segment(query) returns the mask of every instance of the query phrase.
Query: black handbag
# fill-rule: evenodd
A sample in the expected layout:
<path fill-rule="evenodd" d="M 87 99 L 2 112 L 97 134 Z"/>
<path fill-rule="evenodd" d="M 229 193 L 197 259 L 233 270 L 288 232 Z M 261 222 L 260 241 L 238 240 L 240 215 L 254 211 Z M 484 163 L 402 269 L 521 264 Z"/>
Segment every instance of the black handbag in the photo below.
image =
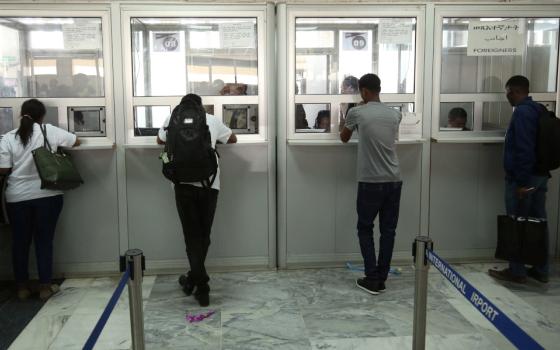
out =
<path fill-rule="evenodd" d="M 59 148 L 57 152 L 53 152 L 46 135 L 46 126 L 44 128 L 40 125 L 44 140 L 43 146 L 32 151 L 35 164 L 41 180 L 41 189 L 60 190 L 69 190 L 77 187 L 83 183 L 82 178 L 73 163 L 70 157 Z"/>
<path fill-rule="evenodd" d="M 538 266 L 543 265 L 547 262 L 548 256 L 548 238 L 547 221 L 537 219 L 520 217 L 514 217 L 507 215 L 500 215 L 498 218 L 498 229 L 497 244 L 495 254 L 495 258 L 524 264 Z"/>

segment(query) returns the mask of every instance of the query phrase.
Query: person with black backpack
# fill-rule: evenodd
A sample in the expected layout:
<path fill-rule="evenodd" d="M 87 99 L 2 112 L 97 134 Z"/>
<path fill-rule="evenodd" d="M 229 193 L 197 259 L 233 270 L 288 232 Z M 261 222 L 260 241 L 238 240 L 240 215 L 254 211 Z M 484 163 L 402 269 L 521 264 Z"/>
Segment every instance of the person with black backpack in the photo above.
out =
<path fill-rule="evenodd" d="M 193 294 L 201 306 L 209 306 L 209 278 L 205 266 L 205 262 L 210 242 L 210 234 L 216 208 L 218 195 L 220 188 L 220 173 L 216 148 L 216 143 L 236 143 L 237 139 L 232 130 L 225 126 L 220 119 L 205 112 L 200 96 L 193 94 L 189 94 L 183 97 L 179 105 L 175 107 L 172 113 L 158 133 L 157 142 L 165 145 L 161 158 L 163 162 L 163 175 L 174 183 L 176 205 L 182 226 L 190 270 L 186 275 L 180 275 L 179 282 L 185 294 L 189 296 Z"/>
<path fill-rule="evenodd" d="M 504 156 L 504 167 L 506 174 L 506 189 L 505 198 L 507 215 L 511 217 L 527 217 L 546 222 L 546 199 L 547 185 L 551 170 L 558 166 L 554 164 L 554 160 L 558 154 L 558 149 L 553 145 L 559 141 L 549 138 L 555 134 L 550 128 L 558 125 L 558 120 L 547 111 L 545 107 L 533 101 L 529 94 L 529 81 L 526 77 L 518 75 L 510 78 L 505 85 L 507 98 L 511 105 L 515 108 L 505 137 Z M 510 261 L 508 268 L 501 270 L 489 269 L 488 274 L 496 279 L 519 283 L 525 283 L 528 276 L 544 283 L 548 282 L 549 267 L 548 263 L 538 266 L 534 266 L 527 270 L 524 264 L 517 262 Z M 549 247 L 545 247 L 547 253 Z"/>

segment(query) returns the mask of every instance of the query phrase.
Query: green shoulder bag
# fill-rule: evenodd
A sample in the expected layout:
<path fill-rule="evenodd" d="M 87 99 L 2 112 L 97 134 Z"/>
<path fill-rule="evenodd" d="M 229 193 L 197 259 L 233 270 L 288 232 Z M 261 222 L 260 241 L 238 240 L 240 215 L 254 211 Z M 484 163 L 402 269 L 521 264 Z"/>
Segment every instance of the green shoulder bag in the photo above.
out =
<path fill-rule="evenodd" d="M 47 140 L 46 127 L 40 126 L 44 141 L 43 146 L 32 151 L 33 158 L 41 180 L 41 189 L 60 190 L 66 190 L 73 189 L 84 183 L 83 180 L 72 161 L 69 155 L 65 154 L 59 147 L 57 152 L 53 152 L 51 146 Z"/>

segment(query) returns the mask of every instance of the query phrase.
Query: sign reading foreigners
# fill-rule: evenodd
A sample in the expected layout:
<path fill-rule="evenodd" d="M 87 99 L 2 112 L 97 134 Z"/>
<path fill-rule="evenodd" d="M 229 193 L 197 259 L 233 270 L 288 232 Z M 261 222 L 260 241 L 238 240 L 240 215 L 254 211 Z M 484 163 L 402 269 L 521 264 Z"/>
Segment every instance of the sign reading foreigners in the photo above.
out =
<path fill-rule="evenodd" d="M 477 21 L 470 21 L 468 28 L 468 39 L 467 56 L 513 56 L 522 55 L 524 48 L 523 26 L 520 20 L 516 20 L 499 21 L 495 22 Z"/>

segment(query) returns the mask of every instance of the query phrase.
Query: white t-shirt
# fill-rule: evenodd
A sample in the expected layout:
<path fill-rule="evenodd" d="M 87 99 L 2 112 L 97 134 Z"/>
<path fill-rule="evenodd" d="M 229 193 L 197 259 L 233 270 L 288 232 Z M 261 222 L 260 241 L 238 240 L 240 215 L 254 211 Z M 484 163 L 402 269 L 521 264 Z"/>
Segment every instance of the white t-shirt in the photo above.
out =
<path fill-rule="evenodd" d="M 217 140 L 225 144 L 229 139 L 232 133 L 232 130 L 225 126 L 220 119 L 213 115 L 206 114 L 206 122 L 209 128 L 211 136 L 212 147 L 216 147 Z M 167 132 L 165 129 L 169 124 L 171 117 L 168 117 L 159 131 L 158 135 L 160 139 L 165 142 L 167 138 Z M 211 187 L 212 189 L 220 190 L 220 169 L 218 163 L 218 168 L 216 178 L 214 182 Z M 194 186 L 202 187 L 202 184 L 198 182 L 199 183 L 187 183 Z"/>
<path fill-rule="evenodd" d="M 64 192 L 44 189 L 40 189 L 41 181 L 34 162 L 32 151 L 43 146 L 44 140 L 39 124 L 35 123 L 33 127 L 33 132 L 28 144 L 24 147 L 16 133 L 17 129 L 10 131 L 3 136 L 0 142 L 0 168 L 11 168 L 12 170 L 7 179 L 7 186 L 5 194 L 7 202 L 18 202 L 35 199 L 59 195 Z M 46 130 L 47 138 L 53 151 L 56 151 L 59 146 L 68 147 L 73 146 L 76 141 L 76 135 L 70 133 L 64 130 L 46 123 Z"/>

